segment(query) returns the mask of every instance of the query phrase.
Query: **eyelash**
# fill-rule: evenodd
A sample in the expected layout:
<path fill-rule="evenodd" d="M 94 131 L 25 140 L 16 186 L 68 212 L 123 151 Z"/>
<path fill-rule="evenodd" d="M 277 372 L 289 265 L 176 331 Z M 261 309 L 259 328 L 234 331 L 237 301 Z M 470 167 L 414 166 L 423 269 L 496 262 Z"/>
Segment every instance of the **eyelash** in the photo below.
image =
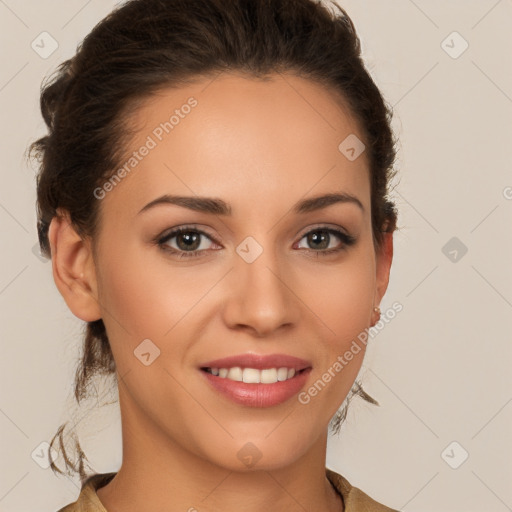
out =
<path fill-rule="evenodd" d="M 196 233 L 204 236 L 217 243 L 209 234 L 201 230 L 191 226 L 184 226 L 173 230 L 163 236 L 159 236 L 154 242 L 159 246 L 161 250 L 177 255 L 181 258 L 196 257 L 201 257 L 200 253 L 204 253 L 205 250 L 184 251 L 171 248 L 165 243 L 178 235 L 185 233 Z M 315 253 L 319 256 L 328 256 L 345 250 L 357 241 L 354 237 L 336 229 L 325 226 L 319 226 L 305 233 L 300 239 L 301 240 L 308 235 L 312 233 L 321 232 L 333 234 L 339 238 L 342 242 L 341 246 L 333 249 L 322 250 L 306 249 L 309 251 Z"/>

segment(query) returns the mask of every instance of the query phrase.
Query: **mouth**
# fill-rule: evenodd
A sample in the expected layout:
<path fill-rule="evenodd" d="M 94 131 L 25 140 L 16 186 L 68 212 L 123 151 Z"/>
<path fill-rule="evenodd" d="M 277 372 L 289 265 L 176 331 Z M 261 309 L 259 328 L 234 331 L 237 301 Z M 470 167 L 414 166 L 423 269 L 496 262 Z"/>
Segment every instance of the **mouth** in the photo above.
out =
<path fill-rule="evenodd" d="M 293 368 L 282 367 L 261 369 L 234 367 L 229 368 L 201 367 L 201 372 L 210 388 L 225 399 L 240 406 L 255 408 L 266 408 L 278 406 L 292 399 L 306 386 L 312 367 L 303 368 L 297 371 Z"/>
<path fill-rule="evenodd" d="M 312 366 L 310 361 L 286 354 L 259 354 L 249 352 L 204 362 L 198 367 L 206 382 L 211 389 L 232 403 L 249 407 L 273 407 L 290 400 L 306 386 Z"/>
<path fill-rule="evenodd" d="M 246 384 L 273 384 L 290 380 L 295 378 L 312 368 L 308 367 L 297 370 L 295 368 L 281 367 L 268 368 L 264 369 L 252 368 L 248 367 L 244 368 L 238 366 L 229 368 L 207 367 L 200 367 L 202 371 L 217 377 L 237 382 L 242 382 Z"/>

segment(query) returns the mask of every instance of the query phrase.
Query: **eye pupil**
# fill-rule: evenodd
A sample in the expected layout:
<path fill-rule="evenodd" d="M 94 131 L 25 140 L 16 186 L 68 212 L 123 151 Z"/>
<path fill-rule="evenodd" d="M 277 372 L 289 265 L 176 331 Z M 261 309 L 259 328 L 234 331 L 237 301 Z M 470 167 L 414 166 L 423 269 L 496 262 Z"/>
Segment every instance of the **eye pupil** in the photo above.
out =
<path fill-rule="evenodd" d="M 197 243 L 201 235 L 199 233 L 195 233 L 190 231 L 181 233 L 177 236 L 177 244 L 181 249 L 190 249 L 195 250 L 200 244 Z M 185 246 L 180 247 L 180 243 L 181 239 L 185 241 Z"/>
<path fill-rule="evenodd" d="M 308 237 L 308 241 L 316 243 L 320 242 L 320 243 L 324 242 L 328 239 L 329 235 L 324 231 L 316 231 L 311 233 Z M 328 242 L 325 246 L 325 242 L 321 248 L 325 248 L 328 247 Z M 321 233 L 320 237 L 317 233 Z"/>

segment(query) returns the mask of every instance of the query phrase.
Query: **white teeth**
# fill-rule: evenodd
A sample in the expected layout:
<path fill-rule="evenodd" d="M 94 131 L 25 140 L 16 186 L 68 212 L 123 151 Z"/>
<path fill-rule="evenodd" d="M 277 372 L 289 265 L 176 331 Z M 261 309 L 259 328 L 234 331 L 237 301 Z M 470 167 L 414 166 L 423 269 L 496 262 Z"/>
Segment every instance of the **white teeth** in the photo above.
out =
<path fill-rule="evenodd" d="M 262 372 L 256 369 L 249 368 L 245 368 L 243 371 L 243 382 L 246 383 L 260 383 L 261 376 Z M 229 373 L 228 376 L 229 378 Z"/>
<path fill-rule="evenodd" d="M 287 380 L 288 373 L 288 369 L 283 367 L 284 368 L 279 368 L 277 372 L 277 377 L 278 381 L 282 381 Z"/>
<path fill-rule="evenodd" d="M 260 375 L 259 374 L 260 379 L 259 382 L 262 383 L 274 383 L 278 381 L 278 375 L 277 377 L 278 370 L 274 368 L 272 369 L 267 369 L 261 370 Z M 245 369 L 244 372 L 245 374 Z"/>
<path fill-rule="evenodd" d="M 231 368 L 210 368 L 209 370 L 213 375 L 232 380 L 247 383 L 259 383 L 270 384 L 290 379 L 296 374 L 295 369 L 291 368 L 289 369 L 285 367 L 260 370 L 259 369 L 249 368 L 233 367 Z"/>
<path fill-rule="evenodd" d="M 243 380 L 243 376 L 242 369 L 239 367 L 232 367 L 234 368 L 230 368 L 228 373 L 227 376 L 228 379 L 236 381 L 241 381 Z M 219 370 L 222 371 L 223 369 Z"/>

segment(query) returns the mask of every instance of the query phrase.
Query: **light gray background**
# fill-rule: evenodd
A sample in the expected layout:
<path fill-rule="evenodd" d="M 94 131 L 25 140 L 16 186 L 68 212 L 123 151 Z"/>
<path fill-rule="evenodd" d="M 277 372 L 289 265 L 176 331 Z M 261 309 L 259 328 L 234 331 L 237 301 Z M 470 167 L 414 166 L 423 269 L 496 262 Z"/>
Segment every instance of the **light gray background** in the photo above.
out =
<path fill-rule="evenodd" d="M 395 112 L 394 128 L 402 141 L 396 167 L 401 171 L 393 195 L 399 208 L 401 230 L 395 234 L 395 256 L 389 289 L 382 306 L 383 311 L 397 300 L 405 309 L 371 341 L 361 374 L 366 390 L 382 404 L 379 408 L 355 399 L 339 438 L 330 437 L 327 464 L 380 502 L 408 512 L 512 511 L 512 346 L 509 328 L 512 310 L 512 183 L 511 165 L 512 127 L 512 0 L 339 0 L 353 20 L 361 38 L 368 67 Z M 105 406 L 96 413 L 72 409 L 71 390 L 81 343 L 81 322 L 70 313 L 54 286 L 50 263 L 40 260 L 32 250 L 36 243 L 34 170 L 24 162 L 24 150 L 45 129 L 38 107 L 40 80 L 71 54 L 79 42 L 116 2 L 95 0 L 45 1 L 0 0 L 0 46 L 2 53 L 0 85 L 2 159 L 0 201 L 1 244 L 0 299 L 2 353 L 0 413 L 1 452 L 0 511 L 54 511 L 78 497 L 79 480 L 53 476 L 51 469 L 42 469 L 31 456 L 41 443 L 50 441 L 58 426 L 74 414 L 83 448 L 96 472 L 116 471 L 122 458 L 118 404 Z M 47 30 L 60 46 L 45 60 L 30 45 Z M 465 255 L 446 254 L 441 250 L 453 236 L 469 249 Z M 453 31 L 457 31 L 470 45 L 458 58 L 451 58 L 464 47 Z M 460 461 L 465 449 L 470 457 L 456 470 L 447 464 Z M 454 440 L 461 446 L 444 451 Z"/>

